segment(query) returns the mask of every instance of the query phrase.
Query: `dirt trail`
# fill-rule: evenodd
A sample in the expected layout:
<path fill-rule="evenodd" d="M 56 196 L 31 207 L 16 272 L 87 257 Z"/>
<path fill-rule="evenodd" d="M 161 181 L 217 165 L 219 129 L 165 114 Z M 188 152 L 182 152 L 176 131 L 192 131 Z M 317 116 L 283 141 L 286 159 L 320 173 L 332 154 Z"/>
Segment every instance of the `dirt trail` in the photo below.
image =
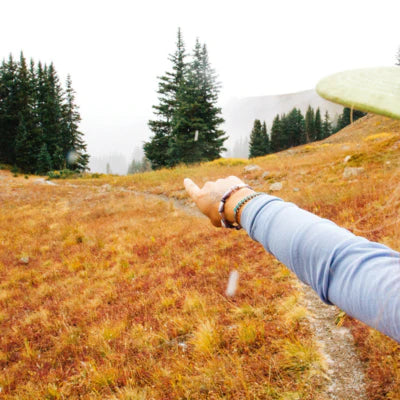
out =
<path fill-rule="evenodd" d="M 304 294 L 300 302 L 309 312 L 308 318 L 311 327 L 314 332 L 316 341 L 321 353 L 324 357 L 326 362 L 326 372 L 329 382 L 326 393 L 328 399 L 341 400 L 362 400 L 367 399 L 366 389 L 364 379 L 364 371 L 363 366 L 355 350 L 353 338 L 348 328 L 336 326 L 335 321 L 338 310 L 336 307 L 327 305 L 321 301 L 315 292 L 308 286 L 301 284 L 301 288 Z"/>

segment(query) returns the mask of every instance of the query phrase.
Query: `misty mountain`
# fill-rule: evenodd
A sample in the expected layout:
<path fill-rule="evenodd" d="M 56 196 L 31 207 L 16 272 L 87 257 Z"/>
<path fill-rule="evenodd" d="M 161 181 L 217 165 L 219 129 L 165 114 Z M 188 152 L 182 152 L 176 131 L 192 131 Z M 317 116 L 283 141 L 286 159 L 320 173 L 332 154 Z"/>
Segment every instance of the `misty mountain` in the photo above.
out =
<path fill-rule="evenodd" d="M 227 155 L 235 157 L 247 157 L 248 153 L 248 141 L 253 125 L 255 119 L 259 119 L 266 122 L 269 133 L 274 117 L 278 114 L 289 113 L 294 107 L 299 108 L 304 116 L 309 105 L 315 109 L 320 108 L 322 119 L 327 109 L 332 121 L 336 120 L 338 115 L 342 113 L 343 107 L 321 98 L 314 89 L 300 92 L 288 94 L 251 97 L 232 100 L 225 105 L 222 109 L 222 113 L 225 121 L 223 128 L 227 133 L 230 138 L 225 142 L 228 149 Z"/>

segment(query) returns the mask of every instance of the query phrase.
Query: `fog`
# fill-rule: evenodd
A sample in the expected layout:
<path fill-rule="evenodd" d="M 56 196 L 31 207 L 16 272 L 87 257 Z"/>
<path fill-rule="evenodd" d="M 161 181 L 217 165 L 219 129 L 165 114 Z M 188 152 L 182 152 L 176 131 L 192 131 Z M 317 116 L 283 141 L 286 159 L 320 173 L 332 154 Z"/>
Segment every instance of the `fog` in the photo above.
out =
<path fill-rule="evenodd" d="M 21 0 L 2 3 L 2 16 L 0 49 L 2 57 L 7 57 L 10 52 L 17 56 L 22 49 L 26 57 L 48 63 L 53 62 L 62 81 L 70 72 L 82 119 L 80 128 L 85 134 L 89 152 L 93 158 L 104 158 L 110 154 L 122 155 L 129 162 L 136 147 L 141 145 L 151 135 L 146 123 L 152 116 L 152 105 L 157 103 L 157 78 L 171 68 L 167 56 L 174 51 L 177 28 L 181 27 L 188 52 L 192 50 L 196 37 L 208 46 L 210 60 L 222 84 L 219 103 L 222 107 L 233 99 L 297 92 L 314 88 L 319 79 L 332 73 L 347 69 L 376 66 L 393 65 L 400 42 L 398 31 L 398 17 L 400 13 L 400 3 L 387 0 L 375 1 L 347 1 L 323 2 L 315 0 L 283 0 L 279 1 L 251 0 L 245 3 L 231 0 L 205 1 L 161 0 L 138 1 L 48 0 Z"/>

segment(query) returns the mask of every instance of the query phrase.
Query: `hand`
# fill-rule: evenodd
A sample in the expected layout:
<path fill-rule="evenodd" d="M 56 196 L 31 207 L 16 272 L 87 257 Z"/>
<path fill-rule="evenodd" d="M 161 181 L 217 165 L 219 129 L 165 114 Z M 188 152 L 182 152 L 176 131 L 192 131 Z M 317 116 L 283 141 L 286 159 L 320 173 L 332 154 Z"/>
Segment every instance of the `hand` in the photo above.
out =
<path fill-rule="evenodd" d="M 232 186 L 245 184 L 242 180 L 234 176 L 223 179 L 219 179 L 214 182 L 206 182 L 201 190 L 191 179 L 187 178 L 184 181 L 185 188 L 190 196 L 199 208 L 201 212 L 210 218 L 212 224 L 217 227 L 221 227 L 221 218 L 218 212 L 219 205 L 222 197 Z M 230 222 L 234 222 L 234 208 L 238 202 L 249 194 L 253 193 L 253 190 L 247 188 L 243 188 L 232 194 L 225 203 L 225 213 L 226 219 Z"/>

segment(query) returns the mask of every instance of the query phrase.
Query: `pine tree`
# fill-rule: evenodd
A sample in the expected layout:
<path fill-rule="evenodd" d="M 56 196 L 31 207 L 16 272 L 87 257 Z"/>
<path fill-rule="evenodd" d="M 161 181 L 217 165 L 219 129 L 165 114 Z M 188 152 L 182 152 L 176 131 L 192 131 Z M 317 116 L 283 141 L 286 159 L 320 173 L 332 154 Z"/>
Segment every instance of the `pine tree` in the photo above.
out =
<path fill-rule="evenodd" d="M 394 65 L 399 66 L 400 66 L 400 46 L 397 53 L 397 55 L 396 64 Z"/>
<path fill-rule="evenodd" d="M 330 119 L 328 111 L 325 112 L 324 120 L 322 124 L 322 137 L 323 139 L 329 137 L 332 133 L 332 125 L 330 121 Z"/>
<path fill-rule="evenodd" d="M 266 154 L 268 149 L 266 147 L 265 138 L 263 135 L 263 127 L 260 120 L 256 119 L 254 122 L 252 131 L 250 136 L 249 149 L 249 158 L 252 158 L 262 156 Z"/>
<path fill-rule="evenodd" d="M 75 103 L 75 92 L 72 87 L 72 83 L 70 75 L 68 74 L 66 83 L 65 102 L 62 108 L 62 141 L 60 142 L 61 148 L 61 159 L 65 167 L 81 171 L 86 170 L 89 160 L 89 156 L 86 151 L 86 145 L 83 138 L 83 133 L 79 131 L 79 125 L 81 118 L 78 111 L 78 107 Z"/>
<path fill-rule="evenodd" d="M 311 142 L 315 140 L 315 122 L 314 111 L 310 104 L 306 112 L 305 119 L 305 129 L 306 143 Z"/>
<path fill-rule="evenodd" d="M 222 151 L 226 150 L 223 146 L 226 139 L 225 132 L 218 127 L 225 121 L 221 116 L 221 110 L 217 105 L 218 97 L 220 86 L 215 72 L 211 67 L 209 60 L 207 48 L 204 43 L 200 57 L 201 64 L 200 65 L 201 79 L 198 83 L 200 94 L 200 99 L 201 111 L 200 116 L 202 119 L 205 127 L 204 136 L 202 141 L 202 158 L 208 160 L 213 160 L 220 157 Z"/>
<path fill-rule="evenodd" d="M 270 152 L 270 141 L 269 136 L 267 130 L 266 122 L 264 120 L 262 127 L 262 135 L 264 142 L 265 154 L 269 154 Z"/>
<path fill-rule="evenodd" d="M 223 144 L 226 139 L 225 134 L 218 126 L 223 122 L 221 115 L 221 109 L 217 107 L 219 85 L 216 80 L 216 76 L 209 62 L 207 48 L 197 40 L 193 53 L 192 61 L 187 64 L 184 44 L 180 30 L 178 30 L 177 49 L 174 55 L 170 57 L 173 72 L 159 78 L 159 105 L 153 107 L 158 118 L 149 122 L 149 126 L 155 135 L 144 146 L 145 155 L 151 162 L 154 169 L 165 166 L 170 167 L 180 162 L 189 163 L 218 158 L 224 149 Z"/>
<path fill-rule="evenodd" d="M 63 97 L 64 95 L 57 75 L 53 64 L 50 64 L 50 66 L 44 69 L 44 84 L 43 88 L 44 92 L 45 100 L 43 104 L 43 118 L 42 122 L 43 130 L 43 134 L 48 152 L 51 158 L 53 169 L 63 169 L 65 166 L 65 159 L 58 148 L 63 148 L 62 144 L 64 140 L 63 135 L 62 110 Z"/>
<path fill-rule="evenodd" d="M 163 76 L 159 77 L 159 87 L 158 91 L 159 97 L 159 104 L 153 107 L 156 117 L 154 120 L 150 120 L 148 124 L 154 135 L 150 140 L 144 144 L 144 151 L 146 156 L 150 161 L 154 170 L 166 166 L 172 166 L 179 162 L 179 156 L 177 146 L 173 137 L 173 122 L 174 116 L 179 105 L 178 103 L 184 91 L 185 80 L 187 73 L 188 66 L 185 60 L 186 52 L 180 28 L 178 30 L 176 48 L 175 53 L 169 57 L 172 64 L 172 72 L 168 72 Z"/>
<path fill-rule="evenodd" d="M 315 130 L 315 140 L 321 140 L 323 139 L 322 128 L 322 122 L 321 115 L 319 107 L 318 107 L 315 114 L 314 128 Z"/>
<path fill-rule="evenodd" d="M 1 109 L 0 114 L 0 161 L 6 163 L 14 165 L 16 161 L 15 154 L 15 141 L 18 133 L 19 119 L 18 89 L 17 72 L 18 67 L 11 54 L 10 54 L 8 62 L 3 61 L 1 68 L 0 87 L 0 105 Z"/>
<path fill-rule="evenodd" d="M 283 136 L 282 131 L 282 123 L 279 115 L 275 115 L 277 116 L 274 118 L 271 130 L 271 134 L 270 147 L 272 153 L 282 150 L 282 142 L 281 137 Z"/>
<path fill-rule="evenodd" d="M 45 174 L 49 171 L 52 170 L 52 163 L 50 155 L 48 151 L 46 143 L 43 143 L 38 156 L 37 163 L 37 172 L 40 174 Z"/>
<path fill-rule="evenodd" d="M 11 54 L 7 63 L 4 60 L 0 67 L 0 162 L 12 164 L 27 172 L 47 172 L 44 170 L 50 166 L 58 169 L 65 168 L 68 151 L 72 149 L 74 153 L 74 160 L 75 169 L 85 170 L 88 161 L 88 157 L 82 135 L 77 129 L 80 118 L 74 99 L 70 78 L 67 81 L 66 100 L 53 65 L 42 67 L 40 61 L 36 69 L 32 59 L 29 68 L 21 51 L 19 63 L 14 61 Z"/>
<path fill-rule="evenodd" d="M 352 120 L 353 122 L 362 117 L 366 115 L 366 113 L 361 111 L 355 110 L 351 110 L 350 108 L 346 107 L 343 109 L 343 113 L 339 116 L 336 128 L 335 127 L 335 132 L 336 132 L 342 129 L 351 124 Z"/>
<path fill-rule="evenodd" d="M 17 77 L 18 97 L 19 119 L 17 135 L 15 141 L 15 159 L 16 165 L 24 171 L 32 173 L 36 171 L 37 158 L 41 147 L 41 138 L 39 126 L 35 111 L 36 102 L 35 95 L 35 86 L 34 65 L 31 59 L 31 69 L 28 70 L 25 59 L 21 51 L 20 61 L 18 67 Z"/>

